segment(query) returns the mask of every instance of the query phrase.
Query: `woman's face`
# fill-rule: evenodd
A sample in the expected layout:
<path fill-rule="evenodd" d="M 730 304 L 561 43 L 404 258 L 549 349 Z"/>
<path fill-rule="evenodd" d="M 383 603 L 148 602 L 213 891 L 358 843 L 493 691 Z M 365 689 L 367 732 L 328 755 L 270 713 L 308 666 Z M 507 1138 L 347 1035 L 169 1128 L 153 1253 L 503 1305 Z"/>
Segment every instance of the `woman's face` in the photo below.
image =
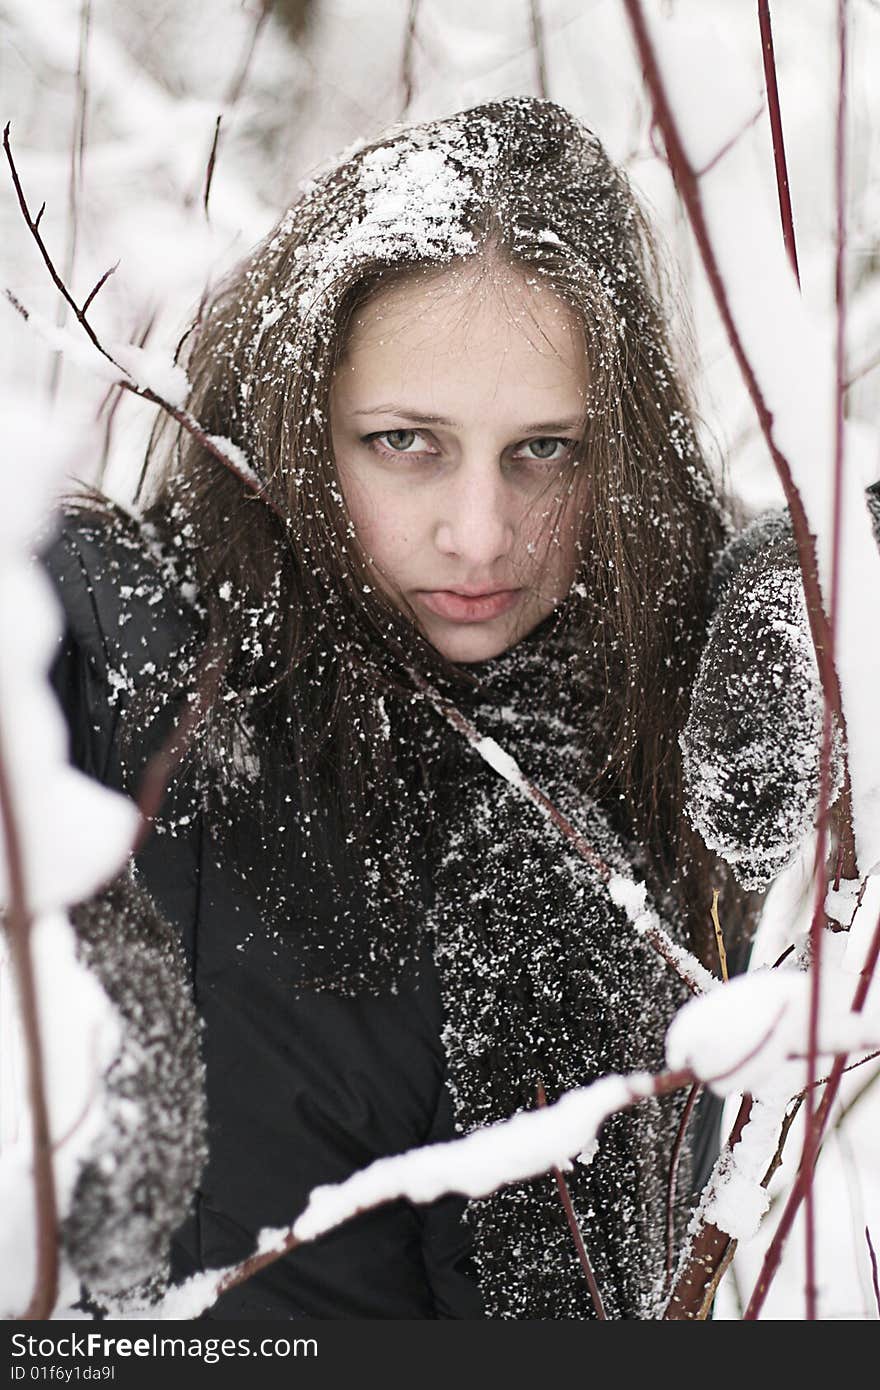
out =
<path fill-rule="evenodd" d="M 332 440 L 343 492 L 357 535 L 380 585 L 402 611 L 412 612 L 429 642 L 452 662 L 480 662 L 505 651 L 531 630 L 565 597 L 575 575 L 578 508 L 569 465 L 582 434 L 588 386 L 583 334 L 574 312 L 547 287 L 526 280 L 519 271 L 449 267 L 426 279 L 407 281 L 377 295 L 355 316 L 330 396 Z"/>

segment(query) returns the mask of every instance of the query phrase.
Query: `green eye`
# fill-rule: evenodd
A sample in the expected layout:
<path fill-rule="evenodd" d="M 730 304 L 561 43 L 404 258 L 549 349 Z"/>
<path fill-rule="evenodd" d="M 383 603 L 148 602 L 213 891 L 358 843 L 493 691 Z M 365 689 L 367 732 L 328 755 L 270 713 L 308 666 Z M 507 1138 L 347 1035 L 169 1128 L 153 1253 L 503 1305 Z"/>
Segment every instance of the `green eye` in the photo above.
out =
<path fill-rule="evenodd" d="M 396 451 L 405 452 L 409 450 L 417 437 L 415 431 L 411 430 L 397 430 L 386 432 L 382 437 L 387 441 L 390 448 Z"/>
<path fill-rule="evenodd" d="M 518 446 L 515 457 L 528 461 L 561 463 L 570 458 L 576 446 L 576 441 L 556 436 L 544 436 L 525 441 Z"/>
<path fill-rule="evenodd" d="M 556 452 L 557 447 L 561 445 L 562 441 L 553 437 L 547 437 L 533 440 L 528 443 L 527 447 L 531 452 L 533 457 L 543 460 L 547 460 L 553 458 Z"/>

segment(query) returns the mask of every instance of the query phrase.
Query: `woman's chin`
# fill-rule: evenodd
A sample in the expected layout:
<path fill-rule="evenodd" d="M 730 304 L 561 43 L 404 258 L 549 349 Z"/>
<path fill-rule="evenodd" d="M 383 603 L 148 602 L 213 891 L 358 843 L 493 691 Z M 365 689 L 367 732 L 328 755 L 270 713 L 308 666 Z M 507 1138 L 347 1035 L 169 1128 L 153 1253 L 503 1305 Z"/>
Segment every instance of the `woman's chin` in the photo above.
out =
<path fill-rule="evenodd" d="M 531 623 L 514 622 L 498 623 L 494 622 L 461 624 L 438 622 L 425 625 L 425 634 L 431 644 L 449 661 L 455 663 L 476 663 L 489 660 L 502 654 L 513 646 L 541 620 L 537 615 Z"/>

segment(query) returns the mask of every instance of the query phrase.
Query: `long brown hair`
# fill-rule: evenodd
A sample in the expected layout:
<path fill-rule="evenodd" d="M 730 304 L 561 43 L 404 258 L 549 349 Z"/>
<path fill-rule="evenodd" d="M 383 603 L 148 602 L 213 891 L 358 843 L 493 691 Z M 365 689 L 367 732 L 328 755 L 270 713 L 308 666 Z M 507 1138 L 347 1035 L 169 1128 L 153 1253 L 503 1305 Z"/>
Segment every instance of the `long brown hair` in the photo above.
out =
<path fill-rule="evenodd" d="M 697 440 L 692 409 L 676 368 L 660 291 L 661 274 L 652 234 L 626 179 L 591 132 L 555 103 L 517 97 L 402 130 L 350 154 L 309 186 L 272 233 L 213 296 L 187 342 L 188 407 L 205 431 L 242 449 L 272 504 L 268 507 L 185 432 L 153 451 L 141 482 L 147 515 L 185 556 L 205 610 L 208 635 L 232 654 L 216 709 L 219 729 L 232 692 L 247 700 L 250 734 L 289 748 L 305 786 L 329 788 L 359 839 L 369 824 L 377 788 L 394 778 L 384 702 L 389 695 L 402 709 L 413 694 L 412 671 L 453 693 L 462 678 L 371 579 L 341 494 L 329 429 L 329 394 L 352 316 L 374 293 L 413 275 L 473 257 L 498 258 L 555 290 L 583 322 L 591 386 L 587 426 L 579 459 L 588 479 L 590 503 L 582 512 L 580 573 L 564 608 L 567 630 L 590 670 L 603 672 L 608 745 L 593 786 L 605 803 L 625 806 L 630 832 L 645 847 L 652 886 L 706 919 L 707 875 L 713 862 L 683 819 L 679 740 L 708 615 L 709 574 L 725 535 L 724 515 Z"/>

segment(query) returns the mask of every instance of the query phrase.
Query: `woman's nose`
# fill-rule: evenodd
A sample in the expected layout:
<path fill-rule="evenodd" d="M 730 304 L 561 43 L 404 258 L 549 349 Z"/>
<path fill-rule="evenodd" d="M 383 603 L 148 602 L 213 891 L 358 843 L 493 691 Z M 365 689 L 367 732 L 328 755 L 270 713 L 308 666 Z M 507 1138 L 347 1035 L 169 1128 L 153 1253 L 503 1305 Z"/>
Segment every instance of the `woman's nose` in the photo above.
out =
<path fill-rule="evenodd" d="M 441 493 L 435 530 L 435 540 L 438 550 L 451 557 L 455 557 L 474 567 L 486 567 L 511 552 L 515 535 L 514 500 L 510 494 L 510 488 L 500 471 L 497 460 L 493 459 L 491 463 L 473 464 L 463 462 Z"/>

